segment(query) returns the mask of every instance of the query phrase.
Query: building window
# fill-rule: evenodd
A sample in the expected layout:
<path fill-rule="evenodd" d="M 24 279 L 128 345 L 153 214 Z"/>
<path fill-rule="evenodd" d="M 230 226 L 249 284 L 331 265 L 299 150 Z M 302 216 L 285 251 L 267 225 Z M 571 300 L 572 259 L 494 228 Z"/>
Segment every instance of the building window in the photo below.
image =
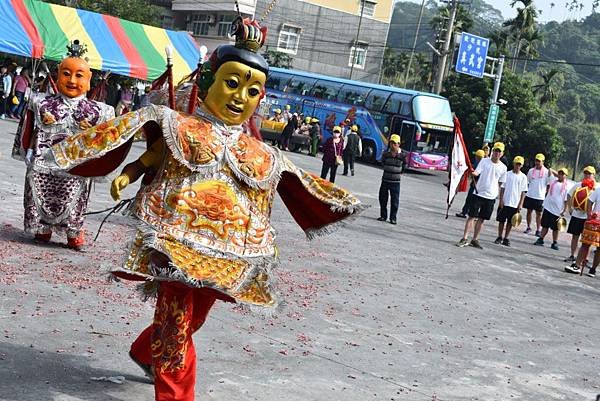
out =
<path fill-rule="evenodd" d="M 219 20 L 218 29 L 218 36 L 227 37 L 228 37 L 230 32 L 232 23 L 235 17 L 234 15 L 221 15 Z"/>
<path fill-rule="evenodd" d="M 191 16 L 191 20 L 188 26 L 188 31 L 190 31 L 196 36 L 203 36 L 208 35 L 209 29 L 209 19 L 210 21 L 209 15 L 203 14 L 194 14 Z"/>
<path fill-rule="evenodd" d="M 375 13 L 375 8 L 377 4 L 375 1 L 362 0 L 362 5 L 363 9 L 362 11 L 362 15 L 368 17 L 373 17 Z"/>
<path fill-rule="evenodd" d="M 357 68 L 364 69 L 366 65 L 367 45 L 359 44 L 351 47 L 350 56 L 348 66 Z"/>
<path fill-rule="evenodd" d="M 300 36 L 301 32 L 301 28 L 289 25 L 284 24 L 281 29 L 279 35 L 277 47 L 278 51 L 291 54 L 297 54 Z"/>
<path fill-rule="evenodd" d="M 170 30 L 174 29 L 174 19 L 172 16 L 168 15 L 163 15 L 160 17 L 161 21 L 160 26 L 165 29 L 169 29 Z"/>

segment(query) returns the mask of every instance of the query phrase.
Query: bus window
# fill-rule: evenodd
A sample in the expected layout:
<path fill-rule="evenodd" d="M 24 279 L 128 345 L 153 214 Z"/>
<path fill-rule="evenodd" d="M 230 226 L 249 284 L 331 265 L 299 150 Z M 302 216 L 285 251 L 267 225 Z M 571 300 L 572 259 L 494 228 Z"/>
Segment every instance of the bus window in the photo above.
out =
<path fill-rule="evenodd" d="M 265 85 L 269 89 L 280 91 L 285 91 L 285 89 L 290 77 L 289 75 L 283 74 L 276 72 L 271 72 Z"/>
<path fill-rule="evenodd" d="M 341 85 L 338 83 L 330 82 L 322 80 L 319 80 L 312 89 L 309 94 L 314 97 L 321 99 L 330 100 L 337 100 L 337 95 Z"/>
<path fill-rule="evenodd" d="M 365 106 L 369 111 L 373 111 L 377 112 L 381 111 L 386 101 L 390 94 L 390 91 L 379 90 L 373 89 L 369 94 L 365 102 Z"/>
<path fill-rule="evenodd" d="M 358 86 L 344 84 L 342 87 L 338 95 L 338 100 L 339 102 L 357 106 L 362 106 L 364 103 L 369 91 L 369 88 L 360 87 Z"/>
<path fill-rule="evenodd" d="M 302 96 L 307 95 L 310 90 L 315 82 L 316 82 L 316 78 L 309 78 L 298 76 L 294 76 L 290 81 L 287 88 L 286 92 L 288 93 L 302 95 Z"/>
<path fill-rule="evenodd" d="M 400 114 L 408 116 L 412 116 L 411 103 L 411 95 L 399 93 L 395 93 L 390 96 L 386 104 L 383 111 L 389 113 L 396 114 Z"/>
<path fill-rule="evenodd" d="M 419 139 L 415 136 L 412 150 L 421 152 L 426 153 L 431 153 L 446 154 L 448 150 L 450 136 L 447 132 L 439 131 L 423 131 Z"/>

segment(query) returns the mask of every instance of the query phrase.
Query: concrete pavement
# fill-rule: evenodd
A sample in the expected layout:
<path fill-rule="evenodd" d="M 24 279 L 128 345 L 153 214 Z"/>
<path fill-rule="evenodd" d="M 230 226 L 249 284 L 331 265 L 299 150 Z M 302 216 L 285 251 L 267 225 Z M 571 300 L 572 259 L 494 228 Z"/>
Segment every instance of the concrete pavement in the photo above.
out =
<path fill-rule="evenodd" d="M 287 305 L 274 317 L 255 316 L 229 305 L 218 304 L 195 337 L 198 366 L 197 399 L 227 401 L 504 400 L 593 400 L 600 391 L 599 357 L 596 339 L 600 326 L 595 304 L 600 294 L 600 280 L 564 274 L 562 259 L 568 255 L 568 236 L 561 236 L 561 252 L 533 246 L 534 237 L 514 232 L 511 249 L 493 243 L 496 224 L 486 224 L 482 238 L 483 251 L 453 246 L 461 236 L 464 220 L 452 217 L 445 221 L 445 189 L 442 175 L 410 174 L 403 176 L 398 226 L 378 222 L 377 194 L 381 172 L 373 166 L 358 165 L 356 177 L 339 176 L 337 182 L 374 206 L 333 235 L 309 243 L 278 199 L 272 218 L 278 234 L 282 263 L 277 273 L 279 290 Z M 127 356 L 128 347 L 139 331 L 152 321 L 152 304 L 139 301 L 132 283 L 109 283 L 99 270 L 104 265 L 120 262 L 129 223 L 121 216 L 110 217 L 97 242 L 79 254 L 57 243 L 47 246 L 34 245 L 22 229 L 22 190 L 25 165 L 9 158 L 16 122 L 0 121 L 2 219 L 0 228 L 0 400 L 23 401 L 56 400 L 136 401 L 153 399 L 153 388 Z M 99 210 L 111 206 L 107 182 L 95 184 L 89 210 Z M 320 172 L 321 160 L 291 153 L 289 158 L 305 169 Z M 87 220 L 88 236 L 94 235 L 103 216 L 94 214 Z M 124 383 L 118 384 L 91 378 L 124 376 Z M 457 211 L 465 197 L 461 193 L 452 212 Z M 142 150 L 136 145 L 134 155 Z"/>

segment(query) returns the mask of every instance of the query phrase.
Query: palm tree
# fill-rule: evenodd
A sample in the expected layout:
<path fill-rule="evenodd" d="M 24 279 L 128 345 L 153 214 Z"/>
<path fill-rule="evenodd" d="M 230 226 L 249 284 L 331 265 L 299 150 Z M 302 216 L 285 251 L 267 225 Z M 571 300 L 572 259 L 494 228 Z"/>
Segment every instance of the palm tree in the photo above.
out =
<path fill-rule="evenodd" d="M 522 36 L 523 46 L 522 51 L 525 55 L 525 59 L 523 67 L 523 73 L 527 72 L 526 71 L 527 63 L 529 57 L 533 58 L 539 56 L 537 49 L 538 45 L 543 45 L 543 35 L 537 27 L 535 28 L 524 32 Z"/>
<path fill-rule="evenodd" d="M 512 8 L 520 2 L 524 7 L 517 7 L 517 16 L 504 22 L 503 25 L 509 28 L 515 39 L 515 48 L 513 54 L 513 62 L 511 69 L 514 71 L 516 67 L 516 60 L 521 50 L 521 39 L 524 33 L 535 28 L 538 12 L 532 0 L 512 0 L 510 4 Z"/>
<path fill-rule="evenodd" d="M 491 43 L 490 48 L 495 48 L 495 56 L 499 56 L 501 54 L 507 54 L 507 44 L 509 36 L 509 32 L 505 30 L 496 30 L 488 35 Z"/>
<path fill-rule="evenodd" d="M 551 69 L 547 71 L 541 71 L 540 74 L 542 81 L 541 83 L 533 86 L 533 91 L 539 98 L 540 105 L 550 104 L 555 102 L 557 98 L 557 87 L 559 84 L 558 80 L 562 73 L 561 69 Z"/>

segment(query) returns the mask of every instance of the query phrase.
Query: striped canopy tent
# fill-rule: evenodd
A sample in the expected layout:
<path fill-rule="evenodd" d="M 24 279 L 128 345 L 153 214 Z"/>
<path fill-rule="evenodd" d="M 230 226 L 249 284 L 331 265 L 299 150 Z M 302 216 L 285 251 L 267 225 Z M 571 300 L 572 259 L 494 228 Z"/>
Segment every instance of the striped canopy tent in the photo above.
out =
<path fill-rule="evenodd" d="M 199 57 L 198 46 L 188 32 L 177 32 L 132 22 L 111 16 L 33 0 L 0 0 L 0 52 L 41 59 L 59 61 L 66 55 L 68 43 L 76 39 L 87 46 L 88 51 L 85 56 L 93 69 L 111 72 L 117 74 L 150 81 L 160 76 L 166 68 L 166 46 L 170 46 L 172 50 L 173 73 L 175 82 L 192 72 L 196 67 Z"/>

